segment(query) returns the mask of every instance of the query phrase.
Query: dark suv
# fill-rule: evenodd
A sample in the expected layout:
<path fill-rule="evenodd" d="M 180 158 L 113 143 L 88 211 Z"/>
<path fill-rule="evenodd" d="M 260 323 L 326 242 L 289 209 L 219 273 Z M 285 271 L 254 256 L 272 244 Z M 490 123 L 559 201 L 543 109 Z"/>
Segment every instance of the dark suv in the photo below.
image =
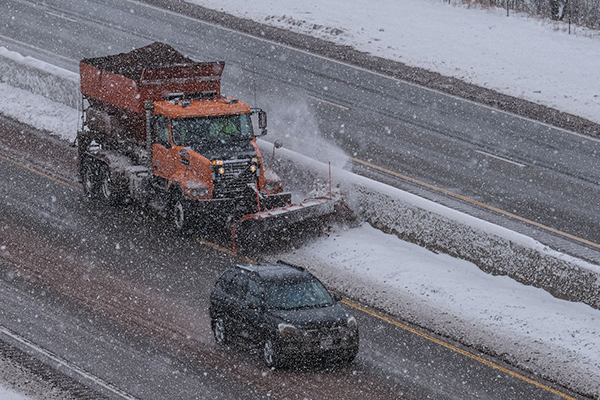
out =
<path fill-rule="evenodd" d="M 314 358 L 336 360 L 349 363 L 354 359 L 358 351 L 359 341 L 359 334 L 356 320 L 343 309 L 316 277 L 301 267 L 279 261 L 273 264 L 236 265 L 225 271 L 218 280 L 211 296 L 210 307 L 211 322 L 216 342 L 220 344 L 241 341 L 261 346 L 264 362 L 269 367 L 275 367 L 290 362 L 298 362 Z"/>

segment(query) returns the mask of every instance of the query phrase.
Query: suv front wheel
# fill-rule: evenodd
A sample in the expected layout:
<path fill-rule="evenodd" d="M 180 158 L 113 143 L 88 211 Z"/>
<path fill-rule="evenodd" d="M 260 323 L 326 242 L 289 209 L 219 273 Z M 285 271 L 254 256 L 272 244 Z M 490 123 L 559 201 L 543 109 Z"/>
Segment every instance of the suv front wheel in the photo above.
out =
<path fill-rule="evenodd" d="M 279 364 L 279 355 L 275 343 L 270 339 L 266 339 L 263 346 L 263 359 L 266 366 L 270 368 L 276 368 Z"/>

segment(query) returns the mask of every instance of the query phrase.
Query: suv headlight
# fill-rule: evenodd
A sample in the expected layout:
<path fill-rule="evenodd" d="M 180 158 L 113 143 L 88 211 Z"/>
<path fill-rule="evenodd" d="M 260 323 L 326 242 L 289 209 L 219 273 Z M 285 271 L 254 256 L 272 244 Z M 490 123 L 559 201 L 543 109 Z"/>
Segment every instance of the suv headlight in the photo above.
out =
<path fill-rule="evenodd" d="M 290 324 L 282 323 L 281 322 L 278 326 L 278 330 L 281 336 L 293 336 L 297 334 L 298 333 L 298 329 L 294 326 Z"/>
<path fill-rule="evenodd" d="M 357 328 L 357 323 L 356 319 L 352 316 L 349 316 L 347 322 L 347 327 L 352 330 L 356 330 Z"/>

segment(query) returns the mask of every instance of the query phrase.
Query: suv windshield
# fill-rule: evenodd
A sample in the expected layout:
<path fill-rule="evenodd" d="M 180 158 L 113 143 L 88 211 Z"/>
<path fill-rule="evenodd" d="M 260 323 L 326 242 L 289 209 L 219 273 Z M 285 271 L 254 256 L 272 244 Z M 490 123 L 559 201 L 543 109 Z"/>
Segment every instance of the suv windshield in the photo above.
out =
<path fill-rule="evenodd" d="M 251 119 L 249 114 L 218 116 L 211 117 L 183 118 L 173 119 L 172 124 L 173 140 L 176 145 L 194 148 L 195 146 L 210 147 L 242 141 L 249 140 L 254 137 Z"/>
<path fill-rule="evenodd" d="M 282 309 L 292 309 L 312 307 L 322 307 L 332 304 L 333 300 L 328 292 L 320 282 L 315 280 L 302 280 L 304 281 L 280 282 L 273 282 L 265 286 L 266 303 L 269 308 Z"/>

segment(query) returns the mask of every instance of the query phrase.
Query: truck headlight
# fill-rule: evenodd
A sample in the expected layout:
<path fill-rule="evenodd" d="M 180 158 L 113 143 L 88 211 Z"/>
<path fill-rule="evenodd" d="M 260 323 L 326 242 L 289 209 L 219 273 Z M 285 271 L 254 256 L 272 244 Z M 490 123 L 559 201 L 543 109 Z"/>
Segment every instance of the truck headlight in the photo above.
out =
<path fill-rule="evenodd" d="M 218 169 L 218 173 L 222 175 L 223 174 L 225 173 L 225 168 L 223 167 L 221 167 Z"/>
<path fill-rule="evenodd" d="M 265 190 L 272 191 L 281 191 L 282 189 L 282 182 L 278 181 L 266 181 L 265 184 Z"/>
<path fill-rule="evenodd" d="M 212 163 L 212 165 L 220 166 L 224 165 L 224 161 L 222 160 L 213 160 Z"/>
<path fill-rule="evenodd" d="M 253 173 L 256 172 L 257 168 L 257 166 L 253 164 L 253 165 L 250 166 L 251 173 L 252 171 Z"/>
<path fill-rule="evenodd" d="M 194 180 L 192 180 L 187 182 L 187 192 L 190 196 L 195 197 L 201 197 L 206 196 L 209 192 L 209 190 L 203 182 Z"/>

